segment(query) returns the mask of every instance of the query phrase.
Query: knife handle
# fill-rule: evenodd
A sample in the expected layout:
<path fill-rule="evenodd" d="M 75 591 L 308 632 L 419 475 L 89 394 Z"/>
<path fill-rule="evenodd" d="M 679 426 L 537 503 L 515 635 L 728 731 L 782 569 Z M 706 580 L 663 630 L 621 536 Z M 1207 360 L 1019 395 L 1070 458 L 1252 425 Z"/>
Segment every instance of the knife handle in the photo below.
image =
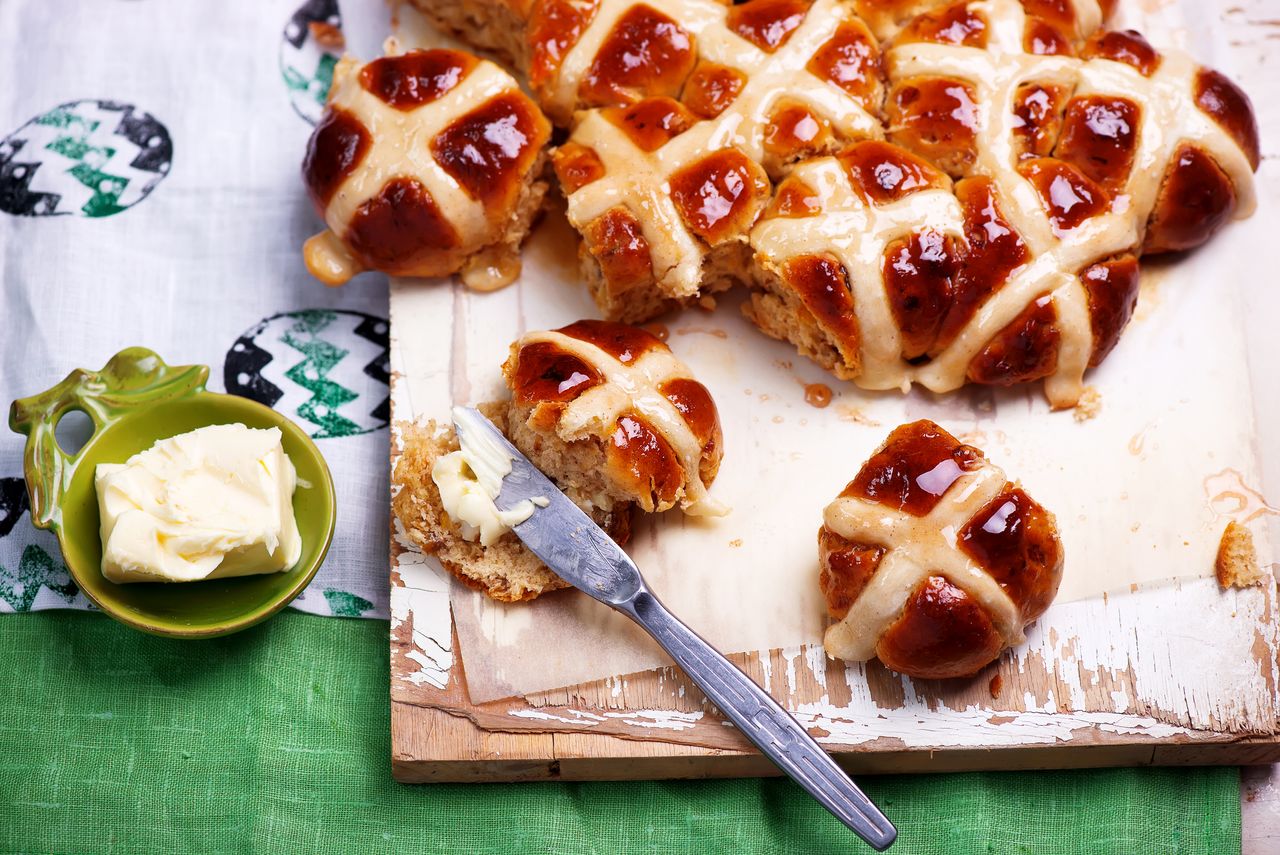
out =
<path fill-rule="evenodd" d="M 617 607 L 649 632 L 719 709 L 781 770 L 795 780 L 845 825 L 878 851 L 888 848 L 896 838 L 896 828 L 792 716 L 750 678 L 671 613 L 654 595 L 643 588 L 635 597 Z"/>

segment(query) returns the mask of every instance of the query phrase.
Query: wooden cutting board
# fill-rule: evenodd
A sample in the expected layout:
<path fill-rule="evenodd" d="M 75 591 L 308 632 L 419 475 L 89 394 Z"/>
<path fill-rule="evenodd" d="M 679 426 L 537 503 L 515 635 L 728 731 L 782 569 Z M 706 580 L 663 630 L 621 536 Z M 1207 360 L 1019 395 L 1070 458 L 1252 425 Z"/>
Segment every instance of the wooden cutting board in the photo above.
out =
<path fill-rule="evenodd" d="M 1272 588 L 1220 592 L 1212 579 L 1195 581 L 1060 607 L 1055 631 L 1032 630 L 1025 647 L 1002 658 L 971 681 L 914 681 L 889 672 L 877 664 L 844 666 L 807 647 L 730 657 L 798 717 L 847 768 L 865 773 L 1194 764 L 1244 764 L 1278 762 L 1276 593 Z M 392 620 L 391 663 L 393 774 L 405 782 L 626 779 L 752 776 L 776 773 L 674 667 L 503 701 L 472 705 L 467 695 L 466 660 L 454 634 L 440 639 L 418 624 L 419 616 L 447 610 L 447 585 L 421 585 L 429 573 L 420 556 L 394 545 L 401 611 L 408 598 L 419 599 L 410 616 Z"/>
<path fill-rule="evenodd" d="M 1182 764 L 1246 764 L 1279 762 L 1277 596 L 1274 587 L 1222 592 L 1212 579 L 1190 579 L 1057 606 L 1028 633 L 1028 641 L 968 682 L 928 682 L 899 677 L 875 663 L 847 665 L 827 660 L 821 649 L 797 648 L 740 654 L 731 657 L 787 707 L 852 771 L 889 772 Z M 775 773 L 676 668 L 663 668 L 514 699 L 472 704 L 467 691 L 468 651 L 460 648 L 450 613 L 448 576 L 392 534 L 391 690 L 393 771 L 399 781 L 575 780 L 743 776 Z M 415 310 L 415 284 L 392 283 L 392 401 L 397 418 L 416 414 L 405 373 L 413 371 L 415 394 L 448 400 L 452 356 L 447 352 L 451 318 Z M 1280 136 L 1280 99 L 1271 94 L 1269 47 L 1280 30 L 1275 0 L 1253 0 L 1222 10 L 1190 4 L 1188 20 L 1204 17 L 1256 102 L 1266 153 Z M 1258 317 L 1280 317 L 1280 299 L 1263 286 L 1275 278 L 1258 263 L 1244 280 L 1255 339 L 1267 338 Z M 1260 439 L 1280 419 L 1280 394 L 1263 395 L 1258 366 L 1276 363 L 1273 336 L 1251 348 Z M 1257 189 L 1264 206 L 1256 217 L 1275 219 L 1268 203 L 1280 194 L 1276 160 L 1264 160 Z M 1254 524 L 1261 529 L 1273 511 L 1255 491 L 1238 499 L 1256 505 Z M 1160 44 L 1184 40 L 1176 28 L 1151 34 Z M 1203 252 L 1231 254 L 1230 233 Z M 1224 56 L 1203 57 L 1220 65 Z"/>

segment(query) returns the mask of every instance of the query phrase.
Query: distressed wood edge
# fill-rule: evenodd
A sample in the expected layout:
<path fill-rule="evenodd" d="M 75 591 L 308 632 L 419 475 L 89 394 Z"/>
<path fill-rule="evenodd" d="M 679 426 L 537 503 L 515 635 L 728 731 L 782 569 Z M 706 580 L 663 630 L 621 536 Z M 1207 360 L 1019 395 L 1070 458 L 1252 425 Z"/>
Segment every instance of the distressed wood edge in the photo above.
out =
<path fill-rule="evenodd" d="M 695 779 L 776 776 L 780 772 L 755 751 L 700 749 L 663 743 L 646 744 L 602 734 L 486 734 L 475 756 L 450 758 L 415 755 L 413 738 L 399 744 L 405 747 L 392 753 L 392 774 L 397 781 L 407 783 Z M 857 774 L 908 774 L 998 770 L 1028 770 L 1163 766 L 1254 765 L 1280 762 L 1280 737 L 1152 741 L 1143 743 L 1106 741 L 1107 734 L 1091 734 L 1103 740 L 1091 743 L 1073 740 L 1054 745 L 989 748 L 896 749 L 871 753 L 834 750 L 832 754 L 844 769 Z M 393 731 L 409 714 L 419 739 L 426 733 L 433 748 L 475 737 L 475 728 L 446 713 L 392 702 Z"/>

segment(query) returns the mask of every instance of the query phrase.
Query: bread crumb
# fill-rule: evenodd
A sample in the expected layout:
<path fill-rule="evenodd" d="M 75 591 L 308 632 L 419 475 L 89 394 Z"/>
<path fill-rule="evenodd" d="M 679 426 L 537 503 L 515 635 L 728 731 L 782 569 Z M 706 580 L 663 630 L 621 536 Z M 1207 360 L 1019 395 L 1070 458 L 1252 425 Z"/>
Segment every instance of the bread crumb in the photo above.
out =
<path fill-rule="evenodd" d="M 1215 574 L 1219 584 L 1224 589 L 1230 587 L 1243 588 L 1262 584 L 1266 576 L 1259 566 L 1251 531 L 1236 521 L 1230 521 L 1225 529 L 1220 542 L 1215 562 Z"/>
<path fill-rule="evenodd" d="M 729 545 L 734 548 L 740 548 L 743 544 L 743 540 L 740 538 L 735 538 L 729 542 Z"/>
<path fill-rule="evenodd" d="M 997 673 L 990 681 L 989 686 L 990 695 L 992 699 L 997 699 L 1003 687 L 1003 678 L 1001 674 Z"/>
<path fill-rule="evenodd" d="M 1083 391 L 1073 410 L 1073 415 L 1076 422 L 1082 423 L 1092 419 L 1098 415 L 1102 408 L 1102 396 L 1094 386 L 1086 386 Z"/>

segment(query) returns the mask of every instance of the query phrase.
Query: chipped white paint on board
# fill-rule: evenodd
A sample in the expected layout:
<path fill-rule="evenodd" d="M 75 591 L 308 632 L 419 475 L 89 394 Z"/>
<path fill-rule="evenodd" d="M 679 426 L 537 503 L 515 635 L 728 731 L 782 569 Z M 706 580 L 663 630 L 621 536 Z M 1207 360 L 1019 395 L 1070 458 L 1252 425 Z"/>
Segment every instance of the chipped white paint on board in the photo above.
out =
<path fill-rule="evenodd" d="M 403 549 L 396 558 L 392 568 L 399 574 L 400 584 L 391 587 L 391 629 L 393 633 L 405 621 L 411 621 L 411 648 L 403 655 L 418 666 L 418 670 L 405 675 L 403 679 L 415 684 L 427 683 L 438 688 L 445 688 L 454 661 L 448 593 L 449 583 L 442 569 L 429 563 L 429 559 L 413 549 L 398 529 L 393 535 L 396 545 Z"/>
<path fill-rule="evenodd" d="M 843 673 L 850 702 L 835 706 L 826 693 L 826 659 L 820 647 L 793 648 L 781 652 L 787 663 L 787 679 L 774 695 L 781 698 L 795 697 L 807 680 L 822 688 L 819 700 L 791 705 L 805 723 L 831 733 L 823 741 L 844 745 L 857 745 L 881 737 L 898 739 L 907 748 L 985 747 L 1051 743 L 1068 739 L 1080 728 L 1094 727 L 1109 733 L 1140 734 L 1153 738 L 1213 731 L 1232 733 L 1274 718 L 1277 674 L 1273 657 L 1262 671 L 1251 654 L 1260 637 L 1268 649 L 1275 650 L 1277 626 L 1271 619 L 1274 593 L 1260 589 L 1218 591 L 1213 580 L 1177 581 L 1126 594 L 1058 606 L 1053 631 L 1039 624 L 1029 630 L 1027 644 L 1009 654 L 1019 674 L 1047 672 L 1053 681 L 1043 695 L 1024 694 L 1016 708 L 1001 700 L 952 710 L 923 695 L 909 678 L 901 678 L 901 703 L 890 707 L 877 700 L 862 664 L 848 664 Z M 639 727 L 671 710 L 637 710 L 621 714 L 637 718 Z M 522 709 L 507 712 L 513 717 L 559 717 L 559 707 L 556 714 Z"/>

